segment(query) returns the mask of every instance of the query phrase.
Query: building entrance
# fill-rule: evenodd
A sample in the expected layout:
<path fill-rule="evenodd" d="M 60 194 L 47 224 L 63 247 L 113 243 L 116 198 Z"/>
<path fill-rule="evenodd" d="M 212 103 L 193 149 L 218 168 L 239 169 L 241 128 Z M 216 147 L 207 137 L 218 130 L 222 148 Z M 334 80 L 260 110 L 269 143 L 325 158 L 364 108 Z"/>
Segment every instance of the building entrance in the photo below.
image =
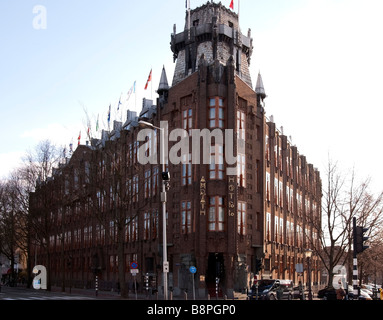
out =
<path fill-rule="evenodd" d="M 222 298 L 225 285 L 225 277 L 224 258 L 223 253 L 209 253 L 208 262 L 208 267 L 206 275 L 206 283 L 209 295 L 214 298 L 217 294 L 217 287 L 218 289 L 218 296 Z"/>

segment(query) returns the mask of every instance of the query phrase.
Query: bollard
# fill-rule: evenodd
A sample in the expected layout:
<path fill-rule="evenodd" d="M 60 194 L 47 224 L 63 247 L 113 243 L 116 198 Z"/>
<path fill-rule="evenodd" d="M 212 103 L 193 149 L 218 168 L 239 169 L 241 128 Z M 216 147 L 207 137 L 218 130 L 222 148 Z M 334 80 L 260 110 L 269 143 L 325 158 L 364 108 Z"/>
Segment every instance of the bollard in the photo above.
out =
<path fill-rule="evenodd" d="M 96 274 L 95 283 L 95 294 L 97 298 L 98 295 L 98 277 Z"/>

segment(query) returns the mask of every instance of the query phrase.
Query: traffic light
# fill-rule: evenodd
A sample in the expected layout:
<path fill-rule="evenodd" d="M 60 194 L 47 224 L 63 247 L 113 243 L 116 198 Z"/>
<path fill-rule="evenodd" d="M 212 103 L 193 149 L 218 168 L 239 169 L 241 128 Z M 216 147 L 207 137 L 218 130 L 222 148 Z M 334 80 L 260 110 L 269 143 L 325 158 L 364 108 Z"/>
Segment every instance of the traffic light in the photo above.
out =
<path fill-rule="evenodd" d="M 161 175 L 163 181 L 169 181 L 170 179 L 170 173 L 168 172 L 162 172 Z"/>
<path fill-rule="evenodd" d="M 361 253 L 365 250 L 369 248 L 369 246 L 366 246 L 365 243 L 369 238 L 364 236 L 364 235 L 368 230 L 368 228 L 364 228 L 359 226 L 357 226 L 355 231 L 354 234 L 355 238 L 356 236 L 355 245 L 356 243 L 356 248 L 353 249 L 356 250 L 356 254 Z"/>
<path fill-rule="evenodd" d="M 262 264 L 262 260 L 257 258 L 256 257 L 255 266 L 255 274 L 257 274 L 261 271 L 263 267 Z"/>

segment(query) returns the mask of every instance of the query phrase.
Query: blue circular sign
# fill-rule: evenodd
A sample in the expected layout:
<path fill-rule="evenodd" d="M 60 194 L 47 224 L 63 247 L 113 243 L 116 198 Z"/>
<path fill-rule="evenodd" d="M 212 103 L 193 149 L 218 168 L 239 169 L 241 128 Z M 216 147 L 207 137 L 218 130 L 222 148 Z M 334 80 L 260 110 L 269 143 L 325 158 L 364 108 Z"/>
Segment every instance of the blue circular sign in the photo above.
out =
<path fill-rule="evenodd" d="M 192 274 L 195 274 L 197 271 L 196 267 L 192 266 L 191 266 L 189 270 Z"/>
<path fill-rule="evenodd" d="M 132 262 L 130 265 L 131 268 L 133 269 L 137 269 L 138 267 L 138 263 L 136 262 Z"/>

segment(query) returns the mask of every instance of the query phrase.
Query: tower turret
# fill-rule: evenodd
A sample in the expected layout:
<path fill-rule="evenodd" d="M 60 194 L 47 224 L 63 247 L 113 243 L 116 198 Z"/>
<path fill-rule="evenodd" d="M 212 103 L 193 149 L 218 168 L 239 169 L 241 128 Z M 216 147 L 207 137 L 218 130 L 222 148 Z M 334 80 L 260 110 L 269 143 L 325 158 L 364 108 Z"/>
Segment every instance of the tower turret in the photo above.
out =
<path fill-rule="evenodd" d="M 262 78 L 261 73 L 259 72 L 256 85 L 255 91 L 257 94 L 262 100 L 263 101 L 267 96 L 265 92 L 264 86 Z"/>
<path fill-rule="evenodd" d="M 252 83 L 249 68 L 253 47 L 250 29 L 247 36 L 241 33 L 237 14 L 224 6 L 220 3 L 207 2 L 207 3 L 187 13 L 185 27 L 183 32 L 177 34 L 175 26 L 171 39 L 171 47 L 176 65 L 173 80 L 173 86 L 177 84 L 194 72 L 198 70 L 198 62 L 203 54 L 208 66 L 218 61 L 225 66 L 231 56 L 234 56 L 235 69 L 238 76 L 252 88 Z"/>
<path fill-rule="evenodd" d="M 159 86 L 157 92 L 159 95 L 160 101 L 160 105 L 161 103 L 162 102 L 167 102 L 168 97 L 169 87 L 165 68 L 163 65 Z"/>

